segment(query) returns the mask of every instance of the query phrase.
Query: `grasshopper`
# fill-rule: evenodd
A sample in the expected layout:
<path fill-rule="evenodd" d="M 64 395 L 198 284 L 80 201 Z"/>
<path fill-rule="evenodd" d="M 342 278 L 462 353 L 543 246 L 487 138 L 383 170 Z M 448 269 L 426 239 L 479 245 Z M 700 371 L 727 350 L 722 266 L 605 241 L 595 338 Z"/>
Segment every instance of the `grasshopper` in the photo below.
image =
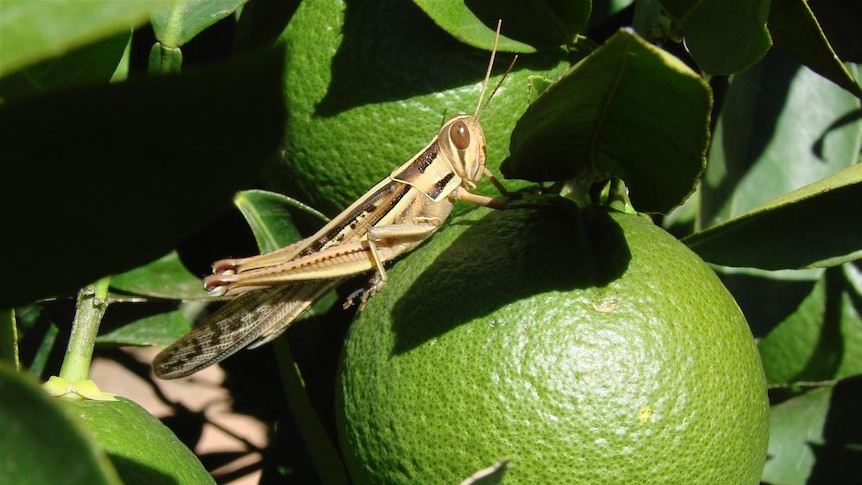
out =
<path fill-rule="evenodd" d="M 457 115 L 448 120 L 426 147 L 395 170 L 312 236 L 275 251 L 247 258 L 219 260 L 213 266 L 213 274 L 204 279 L 204 288 L 213 296 L 236 296 L 189 333 L 157 355 L 153 362 L 154 373 L 163 380 L 184 377 L 216 363 L 245 347 L 254 348 L 269 342 L 285 331 L 289 325 L 325 294 L 348 278 L 359 274 L 373 272 L 368 285 L 350 295 L 344 306 L 349 307 L 357 297 L 360 309 L 387 281 L 384 264 L 413 249 L 434 233 L 450 215 L 454 202 L 459 200 L 497 209 L 506 209 L 508 193 L 486 166 L 486 144 L 479 117 L 495 57 L 500 27 L 498 23 L 494 45 L 474 115 Z M 504 197 L 493 198 L 470 193 L 484 174 Z M 489 102 L 496 89 L 487 97 Z"/>

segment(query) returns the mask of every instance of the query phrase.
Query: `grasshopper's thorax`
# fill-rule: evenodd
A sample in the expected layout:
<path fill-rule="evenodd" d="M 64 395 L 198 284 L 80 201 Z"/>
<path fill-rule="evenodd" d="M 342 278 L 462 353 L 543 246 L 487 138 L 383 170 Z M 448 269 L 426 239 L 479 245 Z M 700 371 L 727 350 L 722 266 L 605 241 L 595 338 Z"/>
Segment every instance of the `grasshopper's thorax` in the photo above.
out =
<path fill-rule="evenodd" d="M 444 157 L 461 180 L 461 185 L 469 191 L 475 188 L 483 173 L 486 160 L 486 146 L 483 131 L 477 119 L 470 115 L 456 115 L 447 122 L 441 129 L 439 135 L 440 154 Z"/>

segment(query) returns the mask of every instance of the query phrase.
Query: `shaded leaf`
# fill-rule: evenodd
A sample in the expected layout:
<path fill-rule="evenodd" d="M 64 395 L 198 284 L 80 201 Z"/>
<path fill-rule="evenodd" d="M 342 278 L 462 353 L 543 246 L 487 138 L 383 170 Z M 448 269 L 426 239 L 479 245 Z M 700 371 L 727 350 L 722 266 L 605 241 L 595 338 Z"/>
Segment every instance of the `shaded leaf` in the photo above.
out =
<path fill-rule="evenodd" d="M 686 46 L 701 69 L 711 75 L 730 74 L 741 72 L 761 59 L 771 46 L 772 42 L 766 26 L 770 2 L 746 0 L 662 0 L 662 4 L 676 20 L 676 27 L 684 31 Z"/>
<path fill-rule="evenodd" d="M 705 163 L 704 156 L 708 139 L 708 125 L 711 102 L 710 92 L 704 81 L 674 57 L 650 45 L 630 31 L 623 29 L 583 61 L 575 66 L 538 98 L 519 121 L 511 137 L 510 156 L 500 167 L 505 176 L 536 181 L 556 181 L 576 178 L 595 181 L 615 174 L 625 181 L 636 209 L 645 212 L 666 212 L 678 205 L 693 191 Z"/>
<path fill-rule="evenodd" d="M 553 85 L 553 80 L 540 76 L 530 76 L 528 79 L 528 97 L 531 104 L 546 90 Z"/>
<path fill-rule="evenodd" d="M 22 69 L 0 79 L 0 90 L 4 102 L 8 103 L 34 96 L 70 89 L 81 86 L 107 84 L 116 70 L 130 39 L 130 32 L 124 32 L 117 35 L 102 39 L 69 52 L 62 56 L 48 59 Z"/>
<path fill-rule="evenodd" d="M 700 194 L 701 210 L 700 227 L 708 227 L 751 210 L 787 193 L 817 181 L 855 163 L 862 146 L 862 118 L 859 111 L 860 101 L 846 91 L 804 67 L 781 51 L 774 50 L 758 65 L 731 79 L 716 127 Z"/>
<path fill-rule="evenodd" d="M 779 197 L 742 215 L 684 238 L 683 242 L 708 262 L 729 266 L 753 267 L 772 270 L 811 267 L 829 267 L 862 257 L 862 227 L 859 223 L 859 202 L 862 198 L 862 165 L 855 165 L 820 181 Z"/>
<path fill-rule="evenodd" d="M 589 18 L 591 7 L 590 0 L 555 0 L 527 3 L 515 0 L 469 0 L 465 2 L 452 2 L 437 0 L 413 0 L 417 5 L 442 28 L 466 44 L 488 50 L 493 46 L 497 21 L 502 20 L 501 37 L 498 47 L 499 51 L 528 53 L 572 43 Z"/>
<path fill-rule="evenodd" d="M 131 2 L 115 0 L 90 0 L 86 2 L 71 0 L 57 0 L 48 2 L 21 0 L 4 0 L 0 17 L 0 29 L 3 33 L 3 41 L 0 45 L 0 78 L 24 66 L 38 62 L 123 31 L 129 32 L 133 27 L 145 23 L 150 12 L 167 4 L 167 0 L 158 0 L 143 2 Z"/>
<path fill-rule="evenodd" d="M 808 5 L 814 13 L 826 37 L 837 54 L 844 62 L 862 63 L 862 39 L 858 27 L 858 19 L 862 17 L 862 4 L 857 0 L 809 0 Z"/>
<path fill-rule="evenodd" d="M 720 266 L 713 266 L 724 284 L 733 295 L 745 315 L 755 339 L 763 338 L 798 309 L 804 299 L 808 297 L 817 281 L 821 278 L 825 270 L 820 268 L 803 270 L 767 271 L 748 268 L 736 268 Z"/>
<path fill-rule="evenodd" d="M 33 304 L 16 308 L 15 313 L 16 319 L 18 340 L 16 346 L 21 362 L 21 366 L 34 376 L 47 377 L 43 374 L 53 356 L 57 358 L 56 366 L 59 365 L 60 356 L 64 350 L 59 328 L 54 322 L 53 316 L 40 304 Z"/>
<path fill-rule="evenodd" d="M 858 293 L 845 277 L 845 271 L 859 272 L 851 265 L 846 265 L 844 269 L 836 268 L 826 271 L 807 297 L 803 300 L 797 309 L 766 336 L 758 344 L 767 380 L 770 384 L 794 384 L 801 381 L 825 381 L 862 374 L 862 319 L 853 299 Z"/>
<path fill-rule="evenodd" d="M 770 411 L 770 439 L 767 462 L 761 479 L 766 483 L 787 485 L 855 483 L 862 471 L 859 464 L 862 457 L 862 423 L 857 407 L 862 399 L 862 379 L 857 377 L 842 381 L 835 385 L 812 390 L 802 395 L 773 406 Z"/>
<path fill-rule="evenodd" d="M 862 97 L 862 90 L 844 65 L 835 53 L 808 5 L 804 0 L 771 0 L 771 4 L 769 16 L 769 27 L 776 46 L 783 49 L 810 68 L 843 88 L 858 97 Z"/>
<path fill-rule="evenodd" d="M 70 291 L 106 274 L 121 272 L 163 255 L 223 207 L 233 192 L 254 174 L 261 163 L 274 151 L 283 129 L 284 105 L 282 99 L 282 52 L 274 52 L 194 73 L 112 85 L 7 105 L 0 109 L 0 131 L 5 135 L 0 150 L 6 184 L 0 200 L 0 226 L 17 237 L 3 238 L 2 252 L 15 255 L 6 266 L 7 275 L 17 283 L 3 292 L 3 308 L 60 292 Z M 172 130 L 159 128 L 171 122 Z"/>
<path fill-rule="evenodd" d="M 96 342 L 103 345 L 165 346 L 169 345 L 190 331 L 191 325 L 180 311 L 175 309 L 161 313 L 157 313 L 139 318 L 130 322 L 101 334 L 97 337 Z M 111 319 L 106 322 L 107 324 L 116 319 L 116 314 L 122 304 L 111 305 L 110 311 Z M 135 304 L 136 310 L 140 312 L 142 304 Z"/>

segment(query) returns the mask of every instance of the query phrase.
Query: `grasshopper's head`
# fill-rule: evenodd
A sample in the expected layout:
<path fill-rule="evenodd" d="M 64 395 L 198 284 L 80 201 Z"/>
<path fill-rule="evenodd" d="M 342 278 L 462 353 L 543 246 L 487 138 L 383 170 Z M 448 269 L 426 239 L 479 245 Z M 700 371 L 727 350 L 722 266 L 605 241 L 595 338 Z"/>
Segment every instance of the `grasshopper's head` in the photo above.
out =
<path fill-rule="evenodd" d="M 441 154 L 448 160 L 455 173 L 461 178 L 463 187 L 470 191 L 476 187 L 476 182 L 483 176 L 486 159 L 486 145 L 483 131 L 479 122 L 473 115 L 456 115 L 447 122 L 440 130 L 439 138 Z"/>

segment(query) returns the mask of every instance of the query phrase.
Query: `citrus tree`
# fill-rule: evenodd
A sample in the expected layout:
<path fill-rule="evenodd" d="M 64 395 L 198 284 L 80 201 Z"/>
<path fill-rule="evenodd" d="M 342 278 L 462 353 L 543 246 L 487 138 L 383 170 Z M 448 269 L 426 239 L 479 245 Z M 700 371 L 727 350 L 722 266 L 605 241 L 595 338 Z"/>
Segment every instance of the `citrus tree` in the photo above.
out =
<path fill-rule="evenodd" d="M 496 213 L 460 205 L 443 230 L 389 272 L 389 282 L 356 318 L 340 304 L 362 278 L 323 299 L 273 347 L 239 354 L 224 363 L 235 408 L 273 425 L 270 446 L 258 466 L 266 480 L 342 482 L 489 482 L 533 483 L 578 478 L 583 482 L 854 483 L 862 434 L 858 416 L 862 351 L 859 201 L 862 197 L 860 91 L 857 81 L 859 7 L 854 2 L 754 1 L 545 2 L 541 9 L 516 2 L 275 1 L 29 2 L 8 0 L 0 4 L 0 121 L 7 279 L 0 322 L 0 421 L 0 477 L 15 483 L 207 482 L 222 457 L 192 455 L 202 416 L 169 430 L 133 402 L 107 394 L 87 380 L 93 348 L 158 385 L 146 368 L 116 347 L 167 345 L 189 331 L 207 297 L 198 282 L 212 260 L 274 249 L 309 234 L 426 145 L 449 115 L 476 110 L 498 18 L 503 24 L 491 84 L 500 86 L 480 115 L 487 143 L 487 165 L 526 208 Z M 483 180 L 476 192 L 494 196 L 494 186 Z M 503 79 L 514 53 L 519 59 Z"/>

